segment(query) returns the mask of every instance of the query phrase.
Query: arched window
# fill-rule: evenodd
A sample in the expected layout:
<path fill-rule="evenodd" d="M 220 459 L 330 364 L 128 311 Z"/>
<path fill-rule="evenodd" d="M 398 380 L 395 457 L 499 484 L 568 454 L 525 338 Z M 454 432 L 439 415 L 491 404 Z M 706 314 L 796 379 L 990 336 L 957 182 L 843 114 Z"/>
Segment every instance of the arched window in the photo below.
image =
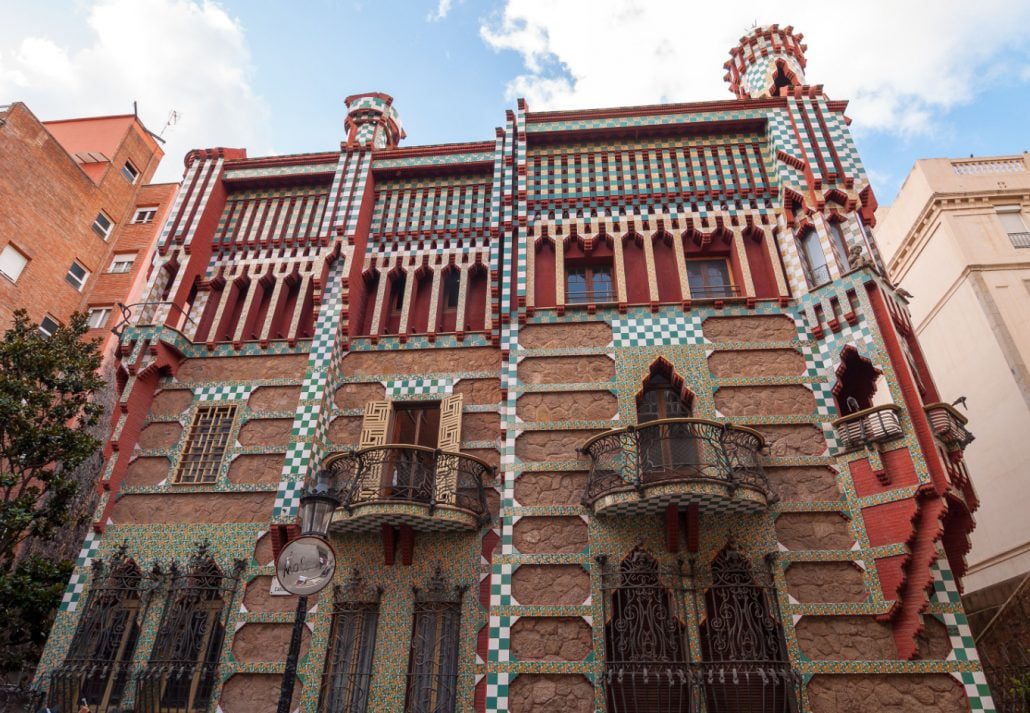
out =
<path fill-rule="evenodd" d="M 144 576 L 134 561 L 119 553 L 108 572 L 101 560 L 95 560 L 93 568 L 93 583 L 66 658 L 51 676 L 50 707 L 56 710 L 76 711 L 83 700 L 96 713 L 120 710 L 130 676 L 130 668 L 139 634 L 142 608 L 141 599 Z"/>
<path fill-rule="evenodd" d="M 684 385 L 683 379 L 676 374 L 670 364 L 662 359 L 653 364 L 640 392 L 637 396 L 637 423 L 642 424 L 661 419 L 691 417 L 692 408 L 692 395 Z"/>
<path fill-rule="evenodd" d="M 607 708 L 610 713 L 677 713 L 691 710 L 691 680 L 689 676 L 689 640 L 685 623 L 684 591 L 679 571 L 662 568 L 648 552 L 637 547 L 620 563 L 613 566 L 605 565 L 602 570 L 605 643 L 605 664 L 603 678 Z"/>
<path fill-rule="evenodd" d="M 642 479 L 646 481 L 662 480 L 695 475 L 698 465 L 698 440 L 693 424 L 688 422 L 666 422 L 667 419 L 689 418 L 692 414 L 692 395 L 667 361 L 660 359 L 653 364 L 641 391 L 637 396 L 638 444 L 639 467 Z"/>
<path fill-rule="evenodd" d="M 821 245 L 817 234 L 814 228 L 809 227 L 800 235 L 799 240 L 807 278 L 809 283 L 809 287 L 814 288 L 829 282 L 830 274 L 827 259 Z"/>
<path fill-rule="evenodd" d="M 835 259 L 839 268 L 843 272 L 847 272 L 850 268 L 848 257 L 848 253 L 847 242 L 843 230 L 841 222 L 837 220 L 828 220 L 828 225 L 831 245 L 833 250 Z"/>

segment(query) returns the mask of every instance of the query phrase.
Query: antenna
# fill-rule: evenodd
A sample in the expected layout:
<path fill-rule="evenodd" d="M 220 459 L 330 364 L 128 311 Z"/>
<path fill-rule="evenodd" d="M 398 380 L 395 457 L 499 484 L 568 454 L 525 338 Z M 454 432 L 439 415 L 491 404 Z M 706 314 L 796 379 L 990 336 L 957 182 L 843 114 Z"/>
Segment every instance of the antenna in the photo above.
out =
<path fill-rule="evenodd" d="M 180 117 L 180 115 L 177 111 L 173 109 L 170 113 L 165 125 L 157 136 L 162 137 L 166 130 L 170 127 L 176 125 Z"/>

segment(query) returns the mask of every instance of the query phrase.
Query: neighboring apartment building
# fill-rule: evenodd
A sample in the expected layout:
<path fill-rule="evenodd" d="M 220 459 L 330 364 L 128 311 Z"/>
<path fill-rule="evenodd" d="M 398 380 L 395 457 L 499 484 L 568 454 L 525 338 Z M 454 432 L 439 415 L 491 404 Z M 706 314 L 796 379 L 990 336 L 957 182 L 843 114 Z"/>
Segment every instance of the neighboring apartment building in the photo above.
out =
<path fill-rule="evenodd" d="M 726 66 L 733 100 L 559 112 L 531 112 L 522 100 L 488 141 L 409 147 L 391 96 L 372 92 L 348 97 L 344 142 L 328 152 L 249 159 L 242 148 L 191 151 L 182 188 L 160 239 L 148 300 L 122 335 L 119 359 L 120 412 L 111 437 L 92 525 L 36 678 L 61 711 L 85 697 L 92 710 L 261 712 L 277 709 L 297 600 L 274 585 L 274 557 L 297 531 L 298 497 L 305 481 L 322 469 L 339 477 L 342 490 L 330 537 L 339 561 L 335 585 L 310 600 L 291 711 L 501 712 L 995 710 L 957 594 L 976 500 L 966 471 L 955 465 L 966 431 L 936 393 L 903 302 L 883 278 L 869 233 L 876 204 L 839 102 L 805 82 L 802 37 L 775 25 L 743 36 Z"/>
<path fill-rule="evenodd" d="M 974 630 L 994 665 L 1030 661 L 1030 486 L 1030 267 L 1030 156 L 1025 155 L 917 161 L 889 210 L 881 208 L 877 236 L 893 280 L 911 293 L 910 306 L 914 326 L 941 391 L 949 399 L 966 398 L 957 408 L 976 425 L 977 439 L 965 451 L 970 470 L 976 474 L 981 501 L 965 583 L 965 602 L 973 617 Z"/>
<path fill-rule="evenodd" d="M 14 310 L 23 307 L 45 332 L 67 322 L 74 311 L 88 311 L 92 337 L 101 337 L 106 358 L 118 342 L 110 331 L 122 317 L 116 304 L 136 302 L 146 282 L 148 260 L 156 242 L 158 229 L 174 198 L 177 184 L 147 185 L 164 154 L 158 142 L 133 114 L 40 122 L 24 103 L 16 103 L 0 108 L 0 256 L 0 328 L 7 328 Z"/>

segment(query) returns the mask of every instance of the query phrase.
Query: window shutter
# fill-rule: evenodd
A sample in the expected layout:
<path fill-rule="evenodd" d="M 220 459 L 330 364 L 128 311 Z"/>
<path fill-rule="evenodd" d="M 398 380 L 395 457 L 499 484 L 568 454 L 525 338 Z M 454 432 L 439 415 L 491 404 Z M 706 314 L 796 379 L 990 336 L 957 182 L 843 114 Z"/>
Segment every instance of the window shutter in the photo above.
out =
<path fill-rule="evenodd" d="M 389 439 L 389 432 L 392 421 L 392 402 L 387 400 L 366 402 L 359 444 L 360 449 L 386 445 Z M 360 489 L 362 498 L 369 499 L 375 499 L 380 492 L 382 476 L 382 464 L 375 463 L 369 467 L 361 477 Z"/>
<path fill-rule="evenodd" d="M 461 441 L 461 429 L 463 394 L 453 394 L 441 400 L 437 447 L 442 451 L 456 453 L 460 451 Z M 436 485 L 436 501 L 442 503 L 454 503 L 456 499 L 457 481 L 459 463 L 455 457 L 443 455 L 438 459 Z"/>

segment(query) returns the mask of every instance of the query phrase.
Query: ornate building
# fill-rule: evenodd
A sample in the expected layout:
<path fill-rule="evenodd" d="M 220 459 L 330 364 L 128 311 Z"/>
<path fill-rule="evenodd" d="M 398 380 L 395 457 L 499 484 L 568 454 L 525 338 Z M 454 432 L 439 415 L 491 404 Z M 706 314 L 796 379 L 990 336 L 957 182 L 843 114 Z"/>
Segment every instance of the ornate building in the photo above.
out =
<path fill-rule="evenodd" d="M 273 557 L 296 532 L 298 494 L 306 478 L 326 468 L 344 483 L 330 538 L 339 558 L 336 585 L 310 601 L 293 705 L 304 711 L 683 711 L 994 710 L 958 597 L 976 501 L 960 456 L 969 432 L 936 392 L 902 302 L 886 280 L 868 232 L 876 205 L 847 126 L 845 106 L 806 82 L 803 38 L 788 27 L 770 26 L 744 36 L 726 64 L 733 100 L 568 112 L 533 112 L 521 101 L 491 142 L 409 147 L 391 96 L 351 95 L 340 151 L 249 160 L 242 149 L 195 150 L 160 241 L 147 305 L 123 327 L 120 354 L 121 408 L 113 428 L 99 506 L 37 680 L 63 708 L 83 696 L 94 711 L 270 711 L 276 708 L 296 601 L 273 582 Z"/>

